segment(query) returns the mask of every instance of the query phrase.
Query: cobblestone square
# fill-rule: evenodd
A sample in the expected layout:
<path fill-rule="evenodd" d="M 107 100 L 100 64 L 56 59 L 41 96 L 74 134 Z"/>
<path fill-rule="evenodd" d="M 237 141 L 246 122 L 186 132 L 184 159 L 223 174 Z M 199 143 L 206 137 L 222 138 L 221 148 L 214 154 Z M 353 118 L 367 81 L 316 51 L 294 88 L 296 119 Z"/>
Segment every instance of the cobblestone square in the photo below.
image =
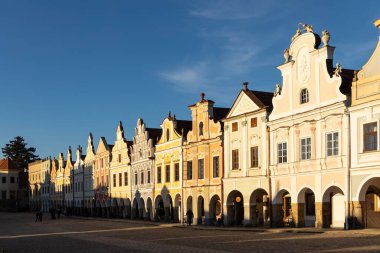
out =
<path fill-rule="evenodd" d="M 0 213 L 0 252 L 4 253 L 17 252 L 63 252 L 67 253 L 84 252 L 327 252 L 380 252 L 380 230 L 371 229 L 346 231 L 342 230 L 275 229 L 259 230 L 251 229 L 202 227 L 194 226 L 189 228 L 173 224 L 164 224 L 125 220 L 112 219 L 91 219 L 63 217 L 59 220 L 49 220 L 46 214 L 42 222 L 35 222 L 35 217 L 33 213 Z"/>

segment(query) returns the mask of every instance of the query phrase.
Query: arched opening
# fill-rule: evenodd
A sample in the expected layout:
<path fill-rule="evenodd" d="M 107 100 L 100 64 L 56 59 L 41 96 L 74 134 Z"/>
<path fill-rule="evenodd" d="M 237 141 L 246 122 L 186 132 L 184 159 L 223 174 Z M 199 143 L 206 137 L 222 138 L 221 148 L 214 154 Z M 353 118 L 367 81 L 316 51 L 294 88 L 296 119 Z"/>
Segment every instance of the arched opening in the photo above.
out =
<path fill-rule="evenodd" d="M 152 201 L 150 197 L 148 197 L 147 202 L 147 219 L 150 220 L 152 219 L 152 208 L 153 204 L 152 206 Z"/>
<path fill-rule="evenodd" d="M 155 213 L 156 215 L 155 220 L 158 221 L 164 221 L 165 216 L 165 212 L 164 203 L 161 195 L 158 195 L 155 200 Z"/>
<path fill-rule="evenodd" d="M 235 191 L 230 192 L 227 198 L 227 224 L 230 225 L 242 225 L 244 218 L 244 199 L 242 193 L 238 191 L 234 190 Z"/>
<path fill-rule="evenodd" d="M 193 209 L 194 211 L 193 206 L 193 201 L 192 196 L 189 196 L 186 201 L 186 206 L 185 213 L 187 213 L 190 209 L 194 214 Z M 186 214 L 186 222 L 188 218 Z M 193 223 L 193 220 L 191 220 L 191 223 Z"/>
<path fill-rule="evenodd" d="M 138 202 L 136 198 L 135 197 L 133 201 L 132 212 L 132 219 L 139 219 L 140 215 L 139 214 L 139 207 Z"/>
<path fill-rule="evenodd" d="M 268 225 L 270 216 L 269 214 L 269 210 L 268 193 L 263 189 L 257 189 L 251 194 L 250 199 L 250 224 L 251 222 L 253 226 L 261 226 Z"/>
<path fill-rule="evenodd" d="M 143 198 L 140 198 L 139 205 L 139 218 L 142 219 L 142 220 L 147 219 L 146 209 L 145 208 L 145 202 Z"/>
<path fill-rule="evenodd" d="M 131 202 L 129 198 L 127 198 L 125 202 L 125 212 L 126 216 L 124 217 L 128 218 L 131 218 L 132 214 L 131 213 Z"/>
<path fill-rule="evenodd" d="M 337 228 L 343 228 L 345 221 L 345 197 L 343 191 L 339 187 L 335 186 L 331 186 L 323 193 L 322 204 L 322 226 L 326 228 L 334 227 Z"/>
<path fill-rule="evenodd" d="M 168 222 L 172 222 L 174 219 L 173 204 L 172 199 L 170 195 L 171 194 L 167 194 L 165 198 L 164 204 L 165 206 L 165 221 Z"/>
<path fill-rule="evenodd" d="M 215 195 L 211 198 L 210 202 L 209 211 L 209 219 L 208 223 L 213 225 L 217 225 L 217 224 L 221 225 L 222 219 L 222 211 L 221 213 L 222 207 L 219 195 Z"/>
<path fill-rule="evenodd" d="M 295 211 L 297 212 L 297 221 L 296 223 L 297 227 L 314 227 L 316 222 L 315 201 L 315 195 L 313 191 L 309 188 L 304 188 L 299 192 L 298 197 L 297 209 L 298 210 L 293 210 L 293 214 L 295 214 Z"/>
<path fill-rule="evenodd" d="M 374 228 L 380 228 L 380 177 L 375 177 L 370 179 L 361 187 L 359 195 L 359 203 L 352 203 L 356 206 L 353 209 L 353 215 L 355 220 L 355 224 L 363 227 Z M 362 214 L 359 214 L 361 210 Z"/>
<path fill-rule="evenodd" d="M 204 214 L 204 198 L 201 196 L 198 197 L 197 206 L 197 218 L 198 216 L 197 224 L 203 224 L 205 212 Z"/>
<path fill-rule="evenodd" d="M 182 217 L 181 212 L 182 214 L 181 198 L 180 194 L 176 194 L 175 198 L 174 209 L 174 222 L 180 222 L 181 224 L 182 220 Z"/>
<path fill-rule="evenodd" d="M 273 215 L 274 225 L 277 226 L 294 226 L 294 222 L 293 218 L 292 207 L 291 195 L 288 191 L 283 189 L 278 192 L 273 202 Z"/>

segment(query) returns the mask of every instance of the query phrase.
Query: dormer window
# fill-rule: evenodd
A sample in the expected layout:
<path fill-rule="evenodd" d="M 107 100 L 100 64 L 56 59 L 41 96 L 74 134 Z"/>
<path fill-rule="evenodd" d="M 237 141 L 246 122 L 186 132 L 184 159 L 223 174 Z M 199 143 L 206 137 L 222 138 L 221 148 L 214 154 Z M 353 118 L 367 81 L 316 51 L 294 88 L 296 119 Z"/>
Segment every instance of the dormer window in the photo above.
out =
<path fill-rule="evenodd" d="M 166 141 L 169 141 L 169 129 L 167 129 L 166 132 Z"/>
<path fill-rule="evenodd" d="M 305 88 L 301 90 L 300 97 L 300 102 L 301 104 L 308 103 L 309 101 L 309 93 L 307 89 Z"/>
<path fill-rule="evenodd" d="M 202 136 L 203 134 L 203 122 L 200 122 L 199 125 L 199 136 Z"/>

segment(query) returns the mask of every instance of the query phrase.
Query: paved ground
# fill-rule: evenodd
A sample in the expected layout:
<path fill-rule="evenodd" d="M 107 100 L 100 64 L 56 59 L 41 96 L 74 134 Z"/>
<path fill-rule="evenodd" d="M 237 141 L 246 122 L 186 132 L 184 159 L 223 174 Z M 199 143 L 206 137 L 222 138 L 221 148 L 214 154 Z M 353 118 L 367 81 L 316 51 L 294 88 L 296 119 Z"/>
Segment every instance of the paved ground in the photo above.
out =
<path fill-rule="evenodd" d="M 380 252 L 380 230 L 357 230 L 353 231 L 331 230 L 279 229 L 259 230 L 219 229 L 204 227 L 184 227 L 167 224 L 158 225 L 153 223 L 128 221 L 128 220 L 81 219 L 64 217 L 59 220 L 44 219 L 43 223 L 35 223 L 33 213 L 0 213 L 0 253 L 19 252 L 37 253 L 50 252 L 62 252 L 66 253 L 85 252 L 132 252 L 136 253 L 145 252 L 174 252 L 178 253 L 195 252 L 309 252 Z"/>

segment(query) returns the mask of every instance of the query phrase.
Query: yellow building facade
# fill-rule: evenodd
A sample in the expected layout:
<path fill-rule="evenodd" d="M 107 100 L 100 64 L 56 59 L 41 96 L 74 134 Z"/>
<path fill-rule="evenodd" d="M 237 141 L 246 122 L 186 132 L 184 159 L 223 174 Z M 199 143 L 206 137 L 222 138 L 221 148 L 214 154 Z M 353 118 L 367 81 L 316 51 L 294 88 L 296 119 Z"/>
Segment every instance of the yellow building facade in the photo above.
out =
<path fill-rule="evenodd" d="M 183 209 L 181 205 L 182 201 L 182 179 L 183 163 L 182 146 L 184 141 L 184 137 L 191 127 L 192 121 L 178 120 L 169 113 L 168 117 L 164 119 L 161 125 L 162 130 L 162 134 L 156 146 L 155 157 L 155 181 L 154 194 L 155 220 L 161 220 L 178 222 L 182 222 L 183 214 Z"/>
<path fill-rule="evenodd" d="M 204 93 L 202 93 L 200 101 L 193 105 L 189 106 L 192 114 L 192 129 L 187 135 L 186 141 L 183 148 L 183 172 L 184 176 L 183 185 L 183 200 L 185 204 L 185 210 L 192 209 L 194 216 L 194 221 L 198 224 L 212 224 L 222 219 L 222 205 L 221 201 L 223 198 L 222 182 L 223 172 L 223 130 L 221 121 L 227 114 L 230 108 L 222 108 L 214 107 L 214 101 L 204 99 Z"/>

